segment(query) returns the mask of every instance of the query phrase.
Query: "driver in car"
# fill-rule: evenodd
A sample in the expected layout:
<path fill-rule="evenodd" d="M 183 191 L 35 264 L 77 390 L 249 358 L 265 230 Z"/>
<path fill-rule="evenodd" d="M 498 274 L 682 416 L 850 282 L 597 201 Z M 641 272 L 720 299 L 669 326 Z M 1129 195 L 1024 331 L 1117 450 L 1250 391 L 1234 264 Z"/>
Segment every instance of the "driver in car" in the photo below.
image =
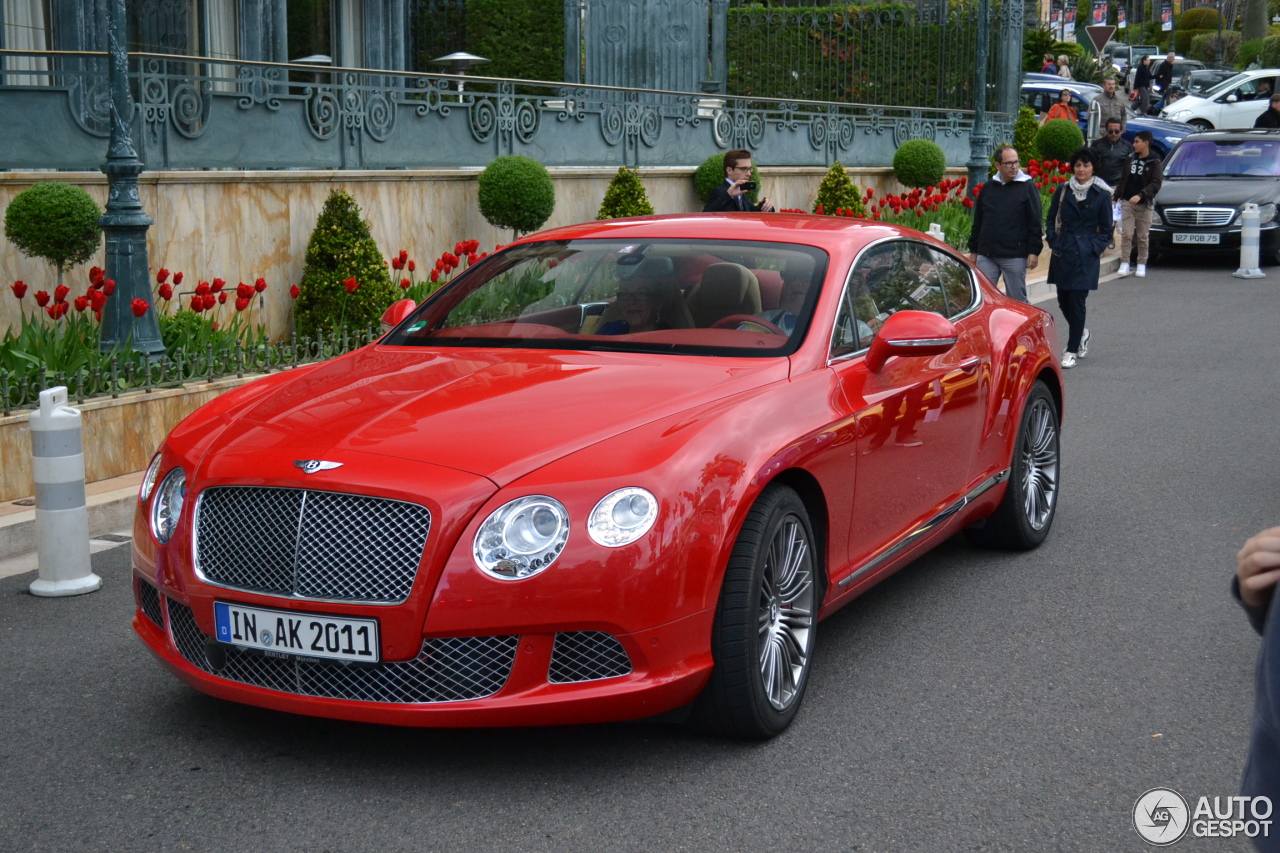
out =
<path fill-rule="evenodd" d="M 616 301 L 621 317 L 604 324 L 594 333 L 598 335 L 617 335 L 660 330 L 667 327 L 661 324 L 660 307 L 661 291 L 657 282 L 650 279 L 636 278 L 621 281 L 616 292 Z"/>

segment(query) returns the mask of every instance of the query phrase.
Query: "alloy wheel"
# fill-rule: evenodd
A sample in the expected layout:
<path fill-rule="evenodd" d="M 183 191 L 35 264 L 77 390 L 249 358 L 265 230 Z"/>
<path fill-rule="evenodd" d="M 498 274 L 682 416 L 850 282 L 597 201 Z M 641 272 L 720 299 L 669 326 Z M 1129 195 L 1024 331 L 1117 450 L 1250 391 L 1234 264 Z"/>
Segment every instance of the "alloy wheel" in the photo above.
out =
<path fill-rule="evenodd" d="M 788 514 L 781 520 L 768 547 L 759 594 L 758 624 L 759 644 L 759 665 L 766 696 L 775 710 L 784 711 L 796 697 L 811 654 L 811 638 L 815 615 L 814 599 L 815 591 L 812 550 L 804 525 L 796 516 Z"/>
<path fill-rule="evenodd" d="M 1039 531 L 1047 524 L 1052 515 L 1058 487 L 1058 457 L 1057 424 L 1051 407 L 1043 398 L 1034 399 L 1027 423 L 1028 427 L 1022 438 L 1022 487 L 1023 507 L 1027 521 L 1033 529 Z"/>

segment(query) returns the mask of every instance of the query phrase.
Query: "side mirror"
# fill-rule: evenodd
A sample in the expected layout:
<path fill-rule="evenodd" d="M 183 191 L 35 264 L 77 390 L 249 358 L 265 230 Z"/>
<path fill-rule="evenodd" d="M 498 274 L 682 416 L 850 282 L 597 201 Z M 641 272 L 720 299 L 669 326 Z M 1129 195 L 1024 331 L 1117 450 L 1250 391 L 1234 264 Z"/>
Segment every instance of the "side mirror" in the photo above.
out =
<path fill-rule="evenodd" d="M 921 311 L 907 310 L 897 312 L 886 319 L 873 340 L 865 359 L 866 366 L 874 373 L 879 373 L 891 356 L 908 357 L 922 357 L 942 354 L 950 350 L 958 341 L 958 331 L 952 322 L 937 314 Z"/>
<path fill-rule="evenodd" d="M 389 306 L 383 314 L 380 322 L 382 335 L 386 334 L 410 315 L 417 308 L 417 303 L 412 299 L 402 299 Z"/>
<path fill-rule="evenodd" d="M 1229 94 L 1225 99 L 1225 103 L 1235 103 L 1238 101 L 1238 97 L 1234 94 Z"/>

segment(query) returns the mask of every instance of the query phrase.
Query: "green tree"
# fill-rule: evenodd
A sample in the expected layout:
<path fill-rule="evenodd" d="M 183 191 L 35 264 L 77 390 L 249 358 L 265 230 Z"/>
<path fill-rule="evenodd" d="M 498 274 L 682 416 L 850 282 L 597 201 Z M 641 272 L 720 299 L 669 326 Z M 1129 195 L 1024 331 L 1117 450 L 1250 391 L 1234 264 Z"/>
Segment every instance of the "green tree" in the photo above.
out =
<path fill-rule="evenodd" d="M 817 213 L 820 206 L 826 215 L 835 215 L 838 209 L 851 211 L 858 217 L 865 217 L 865 208 L 859 188 L 851 181 L 845 168 L 837 160 L 830 168 L 821 182 L 811 211 Z"/>
<path fill-rule="evenodd" d="M 489 76 L 551 81 L 562 81 L 564 72 L 564 0 L 467 0 L 465 5 L 468 51 L 490 59 L 491 63 L 476 71 Z"/>
<path fill-rule="evenodd" d="M 70 184 L 54 182 L 41 182 L 14 196 L 5 213 L 5 235 L 25 256 L 44 258 L 56 268 L 58 285 L 62 284 L 64 270 L 77 266 L 90 259 L 99 247 L 102 232 L 98 222 L 102 212 L 92 198 L 81 188 Z"/>
<path fill-rule="evenodd" d="M 391 283 L 384 260 L 356 201 L 346 192 L 335 190 L 329 196 L 319 217 L 308 245 L 300 295 L 295 303 L 295 326 L 300 335 L 311 335 L 344 325 L 357 328 L 375 326 L 385 309 L 398 297 L 398 291 Z M 354 278 L 359 287 L 349 293 L 346 282 Z"/>
<path fill-rule="evenodd" d="M 1035 147 L 1044 159 L 1067 161 L 1071 154 L 1084 145 L 1084 138 L 1078 124 L 1067 119 L 1055 119 L 1045 123 L 1037 132 L 1035 138 Z"/>
<path fill-rule="evenodd" d="M 489 223 L 499 228 L 510 229 L 518 234 L 535 231 L 548 220 L 555 208 L 555 191 L 552 179 L 544 166 L 531 158 L 519 155 L 499 156 L 489 164 L 478 178 L 478 200 L 480 211 Z"/>
<path fill-rule="evenodd" d="M 902 185 L 914 188 L 934 186 L 941 180 L 946 168 L 945 155 L 940 146 L 930 140 L 922 139 L 915 139 L 904 142 L 895 153 L 892 164 L 895 176 Z"/>
<path fill-rule="evenodd" d="M 596 219 L 601 220 L 635 216 L 653 215 L 655 211 L 648 199 L 644 185 L 637 172 L 623 166 L 619 169 L 608 186 Z"/>

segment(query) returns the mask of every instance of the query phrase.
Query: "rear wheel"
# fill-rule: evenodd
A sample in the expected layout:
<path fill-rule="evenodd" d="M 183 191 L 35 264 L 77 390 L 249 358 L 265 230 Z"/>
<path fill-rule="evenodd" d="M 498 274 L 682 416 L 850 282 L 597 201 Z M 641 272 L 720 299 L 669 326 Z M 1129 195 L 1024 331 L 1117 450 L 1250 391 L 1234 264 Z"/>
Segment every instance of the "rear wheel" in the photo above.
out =
<path fill-rule="evenodd" d="M 1058 411 L 1053 397 L 1043 382 L 1036 381 L 1025 405 L 1011 463 L 1009 481 L 1004 498 L 995 512 L 984 523 L 964 531 L 971 542 L 980 546 L 1010 550 L 1029 550 L 1040 545 L 1048 535 L 1056 510 L 1059 485 L 1060 454 Z"/>
<path fill-rule="evenodd" d="M 799 710 L 811 669 L 817 614 L 822 592 L 822 570 L 812 526 L 803 502 L 792 489 L 777 484 L 765 490 L 745 520 L 726 570 L 712 634 L 713 675 L 695 704 L 689 722 L 693 727 L 725 736 L 759 739 L 774 737 L 786 729 Z"/>
<path fill-rule="evenodd" d="M 1194 126 L 1199 130 L 1213 130 L 1213 125 L 1209 121 L 1197 118 L 1198 119 L 1191 119 L 1188 123 Z"/>

